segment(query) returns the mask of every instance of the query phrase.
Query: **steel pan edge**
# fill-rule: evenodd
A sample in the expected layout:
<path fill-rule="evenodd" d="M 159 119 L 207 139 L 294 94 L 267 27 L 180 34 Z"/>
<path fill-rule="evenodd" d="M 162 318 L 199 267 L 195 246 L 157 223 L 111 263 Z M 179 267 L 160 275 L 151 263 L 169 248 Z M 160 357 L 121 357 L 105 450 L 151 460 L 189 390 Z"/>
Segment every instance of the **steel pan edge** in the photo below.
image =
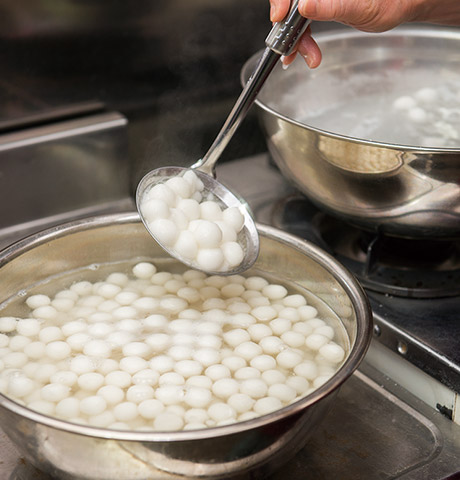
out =
<path fill-rule="evenodd" d="M 332 378 L 308 396 L 285 408 L 250 421 L 196 431 L 156 432 L 117 431 L 75 424 L 30 410 L 0 394 L 0 426 L 17 446 L 26 459 L 41 470 L 58 479 L 125 480 L 203 478 L 263 478 L 284 463 L 303 447 L 332 404 L 340 387 L 359 365 L 369 346 L 372 330 L 371 310 L 364 292 L 353 276 L 330 256 L 317 247 L 296 237 L 266 226 L 258 225 L 262 237 L 270 248 L 281 249 L 280 261 L 284 261 L 286 255 L 295 257 L 293 261 L 305 258 L 306 266 L 317 265 L 319 278 L 324 276 L 326 284 L 332 282 L 333 288 L 327 295 L 339 298 L 344 292 L 348 297 L 344 305 L 353 307 L 348 321 L 344 322 L 350 336 L 351 350 L 344 364 Z M 151 241 L 137 214 L 116 214 L 72 222 L 29 237 L 0 252 L 0 287 L 5 294 L 16 290 L 21 275 L 5 277 L 5 273 L 14 273 L 16 266 L 21 274 L 41 259 L 43 268 L 34 270 L 37 280 L 43 280 L 52 270 L 62 268 L 63 252 L 68 251 L 69 267 L 84 260 L 101 261 L 101 256 L 132 256 L 131 248 L 142 256 L 161 254 L 161 249 Z M 117 245 L 110 254 L 106 244 L 100 249 L 99 241 L 110 239 Z M 81 251 L 76 251 L 79 244 Z"/>

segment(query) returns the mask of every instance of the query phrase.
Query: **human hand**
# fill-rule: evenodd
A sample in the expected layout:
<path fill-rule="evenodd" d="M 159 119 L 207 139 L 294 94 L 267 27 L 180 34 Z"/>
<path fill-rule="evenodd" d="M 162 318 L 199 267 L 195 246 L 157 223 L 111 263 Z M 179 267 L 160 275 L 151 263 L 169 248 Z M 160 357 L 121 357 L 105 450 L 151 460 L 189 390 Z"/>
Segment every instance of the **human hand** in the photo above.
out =
<path fill-rule="evenodd" d="M 381 32 L 389 30 L 403 23 L 414 22 L 426 22 L 450 25 L 460 25 L 460 0 L 299 0 L 298 8 L 301 15 L 315 21 L 336 21 L 360 30 L 368 32 Z M 298 53 L 303 56 L 309 68 L 316 68 L 321 62 L 322 57 L 320 49 L 312 37 L 309 27 L 297 44 L 296 52 L 283 59 L 284 64 L 290 64 Z M 270 0 L 270 19 L 274 22 L 281 21 L 287 15 L 292 0 Z"/>

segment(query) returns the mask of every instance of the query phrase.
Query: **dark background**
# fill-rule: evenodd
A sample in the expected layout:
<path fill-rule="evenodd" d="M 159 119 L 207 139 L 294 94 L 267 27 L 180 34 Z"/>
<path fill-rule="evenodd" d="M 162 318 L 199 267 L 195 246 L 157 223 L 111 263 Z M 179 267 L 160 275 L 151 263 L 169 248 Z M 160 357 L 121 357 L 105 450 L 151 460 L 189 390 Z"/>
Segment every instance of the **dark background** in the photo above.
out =
<path fill-rule="evenodd" d="M 163 164 L 189 165 L 201 157 L 210 145 L 240 92 L 239 73 L 244 63 L 251 55 L 264 46 L 264 39 L 270 28 L 268 0 L 25 0 L 11 1 L 3 0 L 0 5 L 0 133 L 83 114 L 94 109 L 118 110 L 129 120 L 129 160 L 138 179 L 147 170 Z M 247 155 L 264 148 L 256 121 L 250 116 L 224 153 L 223 160 Z M 253 141 L 240 141 L 250 135 Z"/>

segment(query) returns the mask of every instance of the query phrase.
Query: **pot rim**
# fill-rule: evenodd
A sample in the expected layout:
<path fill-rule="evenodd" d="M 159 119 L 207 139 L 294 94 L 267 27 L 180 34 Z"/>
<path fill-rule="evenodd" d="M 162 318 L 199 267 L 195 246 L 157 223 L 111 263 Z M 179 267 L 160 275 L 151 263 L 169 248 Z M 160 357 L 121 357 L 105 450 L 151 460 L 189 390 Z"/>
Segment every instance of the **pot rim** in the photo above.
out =
<path fill-rule="evenodd" d="M 270 107 L 261 101 L 260 98 L 256 98 L 255 103 L 258 107 L 277 118 L 296 126 L 310 131 L 322 136 L 331 138 L 345 142 L 405 152 L 428 154 L 460 154 L 460 148 L 446 147 L 429 147 L 399 144 L 387 142 L 368 140 L 336 133 L 305 124 L 299 121 L 286 116 Z M 460 30 L 450 27 L 435 27 L 417 25 L 419 26 L 399 26 L 389 31 L 379 33 L 379 35 L 390 37 L 410 36 L 415 37 L 419 36 L 439 38 L 441 37 L 454 39 L 460 41 Z M 318 32 L 314 36 L 316 42 L 327 42 L 333 40 L 339 40 L 345 38 L 355 38 L 373 36 L 374 38 L 376 34 L 345 28 L 342 26 L 329 31 Z M 261 56 L 263 49 L 253 54 L 244 64 L 240 72 L 240 82 L 244 86 L 252 72 L 256 61 Z"/>
<path fill-rule="evenodd" d="M 315 245 L 294 235 L 286 233 L 268 225 L 256 224 L 258 231 L 268 238 L 280 239 L 299 251 L 306 254 L 332 274 L 347 294 L 355 310 L 357 321 L 357 328 L 355 341 L 343 365 L 328 381 L 310 394 L 291 404 L 274 412 L 246 421 L 222 426 L 196 430 L 165 432 L 150 432 L 123 430 L 111 430 L 104 428 L 76 424 L 34 411 L 12 400 L 0 392 L 0 406 L 18 415 L 48 427 L 89 437 L 109 439 L 120 441 L 157 442 L 175 442 L 200 440 L 231 435 L 267 425 L 299 413 L 324 398 L 340 387 L 358 367 L 370 344 L 372 333 L 372 313 L 369 301 L 360 284 L 350 272 L 330 255 Z M 68 235 L 97 228 L 136 223 L 142 224 L 138 213 L 116 213 L 71 221 L 29 236 L 0 251 L 0 269 L 7 263 L 38 246 Z"/>

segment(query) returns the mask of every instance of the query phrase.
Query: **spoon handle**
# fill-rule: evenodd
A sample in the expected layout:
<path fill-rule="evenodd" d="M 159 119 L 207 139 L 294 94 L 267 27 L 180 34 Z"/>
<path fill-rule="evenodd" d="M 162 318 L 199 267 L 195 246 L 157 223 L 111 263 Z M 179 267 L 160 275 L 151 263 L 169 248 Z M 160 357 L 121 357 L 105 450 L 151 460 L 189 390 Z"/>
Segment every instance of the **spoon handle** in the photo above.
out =
<path fill-rule="evenodd" d="M 300 15 L 298 11 L 298 4 L 299 0 L 293 0 L 290 11 L 282 22 L 278 22 L 274 24 L 265 41 L 266 46 L 280 55 L 287 56 L 292 53 L 297 42 L 300 37 L 312 21 Z"/>
<path fill-rule="evenodd" d="M 254 102 L 259 92 L 281 55 L 289 55 L 293 50 L 298 40 L 311 21 L 301 16 L 298 11 L 298 0 L 294 0 L 291 6 L 291 10 L 283 21 L 274 24 L 265 41 L 266 47 L 254 72 L 246 84 L 234 106 L 213 143 L 203 158 L 192 166 L 215 178 L 215 164 Z"/>

